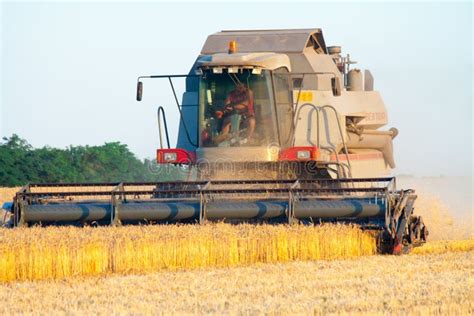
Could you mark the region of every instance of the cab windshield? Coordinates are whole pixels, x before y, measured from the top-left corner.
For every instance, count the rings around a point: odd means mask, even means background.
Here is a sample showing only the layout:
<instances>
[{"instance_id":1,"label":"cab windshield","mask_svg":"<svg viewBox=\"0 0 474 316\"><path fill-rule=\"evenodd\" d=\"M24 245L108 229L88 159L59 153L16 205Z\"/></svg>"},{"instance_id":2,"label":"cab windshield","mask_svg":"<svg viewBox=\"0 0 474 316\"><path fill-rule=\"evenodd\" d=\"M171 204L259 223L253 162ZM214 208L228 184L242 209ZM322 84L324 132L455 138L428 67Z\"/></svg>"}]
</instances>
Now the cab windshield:
<instances>
[{"instance_id":1,"label":"cab windshield","mask_svg":"<svg viewBox=\"0 0 474 316\"><path fill-rule=\"evenodd\" d=\"M267 146L278 141L277 124L273 97L271 72L263 70L258 74L253 74L252 70L240 69L235 73L230 73L225 70L221 73L214 73L208 69L200 79L199 108L200 147Z\"/></svg>"}]
</instances>

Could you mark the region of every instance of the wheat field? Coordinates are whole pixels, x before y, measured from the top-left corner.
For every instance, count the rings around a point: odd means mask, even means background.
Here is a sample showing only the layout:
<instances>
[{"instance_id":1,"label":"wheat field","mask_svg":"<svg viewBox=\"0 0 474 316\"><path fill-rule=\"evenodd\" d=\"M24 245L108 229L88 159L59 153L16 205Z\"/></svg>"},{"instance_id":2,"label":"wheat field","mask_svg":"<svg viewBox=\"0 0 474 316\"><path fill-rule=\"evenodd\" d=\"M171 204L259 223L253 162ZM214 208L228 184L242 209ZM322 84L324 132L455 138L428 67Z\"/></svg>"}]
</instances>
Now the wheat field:
<instances>
[{"instance_id":1,"label":"wheat field","mask_svg":"<svg viewBox=\"0 0 474 316\"><path fill-rule=\"evenodd\" d=\"M437 200L424 197L416 210L424 216L425 222L434 234L430 235L433 240L406 256L375 255L375 241L373 236L360 231L357 227L337 225L310 226L234 225L220 223L207 225L99 227L38 227L0 230L0 314L184 314L315 314L339 313L362 314L439 314L473 315L474 311L474 241L471 228L450 219L447 211ZM15 189L0 189L0 202L12 199Z\"/></svg>"},{"instance_id":2,"label":"wheat field","mask_svg":"<svg viewBox=\"0 0 474 316\"><path fill-rule=\"evenodd\" d=\"M69 277L100 276L115 274L135 274L165 271L188 270L202 268L223 268L252 265L259 263L279 263L298 261L349 259L376 254L376 240L372 235L362 231L357 226L337 225L306 226L231 224L218 223L201 226L195 225L151 225L143 226L83 228L71 227L40 227L9 229L0 229L0 282L51 279L61 279ZM447 252L474 251L474 240L434 241L422 247L414 249L413 254L438 254Z\"/></svg>"},{"instance_id":3,"label":"wheat field","mask_svg":"<svg viewBox=\"0 0 474 316\"><path fill-rule=\"evenodd\" d=\"M181 271L165 271L154 273L127 275L117 275L56 280L15 282L0 284L0 315L16 314L81 315L87 314L114 315L199 315L203 314L222 315L336 315L344 314L357 315L474 315L474 251L428 255L390 256L368 256L345 260L334 260L300 261L271 264L259 264L243 267Z\"/></svg>"},{"instance_id":4,"label":"wheat field","mask_svg":"<svg viewBox=\"0 0 474 316\"><path fill-rule=\"evenodd\" d=\"M250 265L257 263L271 263L301 260L329 260L358 257L375 254L376 248L375 238L354 226L340 225L305 226L271 225L230 224L219 223L200 226L196 225L151 225L143 226L82 228L68 227L37 227L0 230L0 281L58 279L74 276L87 276L106 275L114 273L124 274L152 272L166 270L184 270L213 267L218 268Z\"/></svg>"},{"instance_id":5,"label":"wheat field","mask_svg":"<svg viewBox=\"0 0 474 316\"><path fill-rule=\"evenodd\" d=\"M69 277L100 276L115 274L135 274L165 271L187 270L202 268L224 268L253 265L259 263L280 263L296 261L348 259L376 254L376 240L374 236L361 230L356 226L330 224L324 225L257 225L243 224L235 225L218 223L203 225L157 225L110 227L39 227L8 229L0 229L0 282L52 279L61 279ZM414 250L412 254L438 254L442 253L474 250L474 238L463 238L448 241L436 240ZM0 189L1 199L9 201L18 188ZM430 207L431 224L441 223L437 214L447 215L440 211ZM441 225L436 225L435 231L440 230Z\"/></svg>"}]
</instances>

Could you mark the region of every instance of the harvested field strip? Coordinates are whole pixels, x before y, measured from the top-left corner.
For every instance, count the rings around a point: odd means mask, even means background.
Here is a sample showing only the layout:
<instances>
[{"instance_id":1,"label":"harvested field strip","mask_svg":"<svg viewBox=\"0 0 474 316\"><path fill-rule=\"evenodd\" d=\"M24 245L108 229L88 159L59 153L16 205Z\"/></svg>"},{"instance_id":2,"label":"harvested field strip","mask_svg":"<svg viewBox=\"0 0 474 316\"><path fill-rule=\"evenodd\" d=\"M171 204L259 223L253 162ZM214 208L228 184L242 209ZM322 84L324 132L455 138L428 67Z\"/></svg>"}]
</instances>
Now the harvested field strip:
<instances>
[{"instance_id":1,"label":"harvested field strip","mask_svg":"<svg viewBox=\"0 0 474 316\"><path fill-rule=\"evenodd\" d=\"M376 243L373 237L354 226L336 225L308 226L292 226L211 224L202 226L194 225L167 226L163 225L144 226L84 228L64 227L0 229L0 282L23 280L55 279L76 276L104 275L114 273L126 274L168 270L183 270L207 267L223 267L244 266L256 263L270 263L300 260L312 260L323 259L328 260L359 257L374 254L376 250Z\"/></svg>"},{"instance_id":2,"label":"harvested field strip","mask_svg":"<svg viewBox=\"0 0 474 316\"><path fill-rule=\"evenodd\" d=\"M313 315L474 315L474 281L471 275L474 268L474 251L431 255L387 256L369 256L345 260L323 260L290 262L282 264L257 264L246 267L215 269L198 269L178 272L166 271L136 275L117 275L29 282L16 282L0 284L0 315L130 315L169 315Z\"/></svg>"}]
</instances>

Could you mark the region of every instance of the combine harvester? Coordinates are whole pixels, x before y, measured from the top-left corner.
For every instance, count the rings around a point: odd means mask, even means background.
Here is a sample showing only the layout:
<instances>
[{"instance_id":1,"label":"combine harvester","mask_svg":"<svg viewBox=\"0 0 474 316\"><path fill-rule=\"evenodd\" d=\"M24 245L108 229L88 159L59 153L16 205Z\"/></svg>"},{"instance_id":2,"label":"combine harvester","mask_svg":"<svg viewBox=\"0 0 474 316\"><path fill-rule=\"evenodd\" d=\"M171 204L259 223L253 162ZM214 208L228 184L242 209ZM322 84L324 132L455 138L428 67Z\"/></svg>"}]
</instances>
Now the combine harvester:
<instances>
[{"instance_id":1,"label":"combine harvester","mask_svg":"<svg viewBox=\"0 0 474 316\"><path fill-rule=\"evenodd\" d=\"M119 224L145 222L187 222L204 223L211 220L238 221L258 221L296 223L345 222L358 224L364 229L379 231L381 250L398 254L426 242L427 231L421 218L413 214L416 197L413 190L397 190L395 178L388 176L395 165L391 143L398 133L396 129L380 130L387 122L387 112L380 94L373 90L373 78L370 72L349 68L355 63L348 54L344 57L339 46L326 47L321 29L224 31L209 36L188 75L164 75L142 76L138 78L137 101L142 99L144 79L163 79L169 81L180 116L177 148L170 148L164 108L158 107L158 122L161 148L157 150L157 163L179 165L190 170L187 181L148 183L29 184L17 193L11 208L12 225L91 223ZM173 78L185 78L186 89L180 105ZM163 148L163 137L168 145Z\"/></svg>"}]
</instances>

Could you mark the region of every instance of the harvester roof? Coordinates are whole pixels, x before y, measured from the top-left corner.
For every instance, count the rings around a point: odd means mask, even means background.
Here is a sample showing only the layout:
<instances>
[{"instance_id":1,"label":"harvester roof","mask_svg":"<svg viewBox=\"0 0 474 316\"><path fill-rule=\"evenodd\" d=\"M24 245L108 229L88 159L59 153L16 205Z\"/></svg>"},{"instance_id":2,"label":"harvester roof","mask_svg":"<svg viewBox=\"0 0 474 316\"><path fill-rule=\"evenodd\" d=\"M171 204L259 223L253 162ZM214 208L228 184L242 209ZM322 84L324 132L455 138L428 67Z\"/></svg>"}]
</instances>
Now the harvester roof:
<instances>
[{"instance_id":1,"label":"harvester roof","mask_svg":"<svg viewBox=\"0 0 474 316\"><path fill-rule=\"evenodd\" d=\"M312 47L317 52L321 54L326 54L327 50L321 29L316 28L312 29L269 30L251 30L247 31L241 30L227 30L212 34L207 39L200 53L205 55L209 54L224 53L228 52L228 45L230 41L236 41L238 44L238 51L243 53L256 52L294 53L301 53L306 47Z\"/></svg>"}]
</instances>

